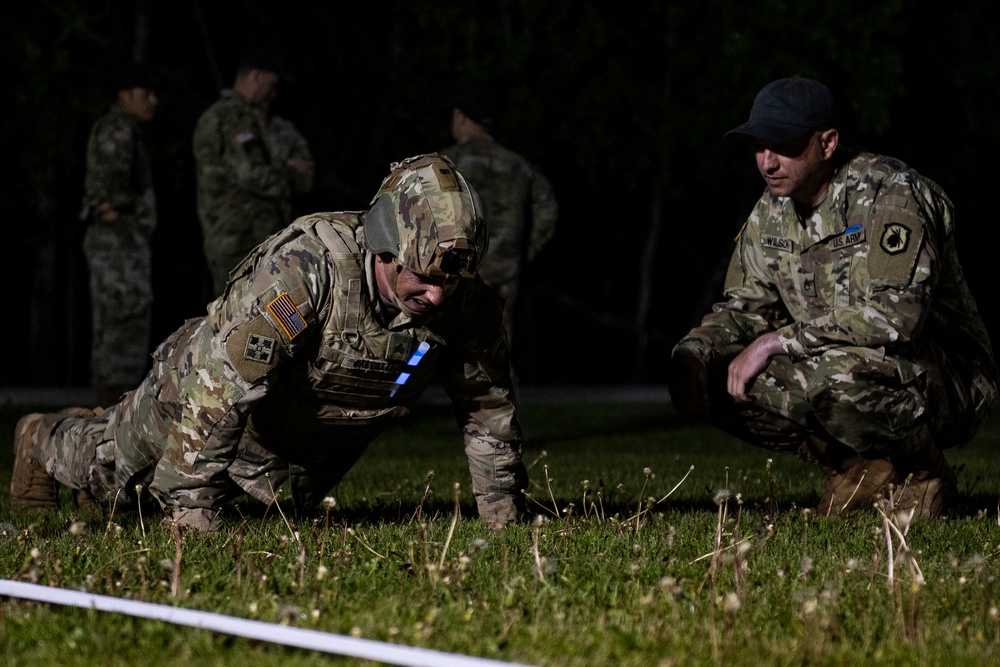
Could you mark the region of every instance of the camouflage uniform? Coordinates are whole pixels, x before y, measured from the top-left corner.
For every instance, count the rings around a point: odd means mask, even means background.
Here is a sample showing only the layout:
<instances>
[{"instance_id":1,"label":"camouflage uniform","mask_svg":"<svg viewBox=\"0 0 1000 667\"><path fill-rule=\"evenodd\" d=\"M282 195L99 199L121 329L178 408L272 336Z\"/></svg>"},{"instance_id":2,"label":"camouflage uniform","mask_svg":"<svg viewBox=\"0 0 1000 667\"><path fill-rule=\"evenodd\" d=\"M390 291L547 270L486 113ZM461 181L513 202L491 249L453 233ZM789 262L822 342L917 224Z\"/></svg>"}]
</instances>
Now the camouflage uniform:
<instances>
[{"instance_id":1,"label":"camouflage uniform","mask_svg":"<svg viewBox=\"0 0 1000 667\"><path fill-rule=\"evenodd\" d=\"M207 317L187 321L154 351L154 367L139 388L99 417L49 416L34 445L33 457L54 479L104 500L120 492L126 498L142 483L179 522L207 530L217 527L219 509L235 486L266 503L273 502L275 490L290 477L294 499L310 506L343 477L375 436L402 417L431 382L440 382L451 397L463 435L480 515L490 524L508 523L522 510L526 473L520 457L521 435L515 407L498 297L477 278L460 280L457 289L439 309L418 320L385 311L376 293L372 253L367 251L363 222L366 213L344 212L304 216L256 248L235 271L223 294L209 305ZM415 216L432 214L419 197L404 201L414 221L402 246L408 256L430 256L436 244ZM417 365L410 363L418 348L425 353Z\"/></svg>"},{"instance_id":2,"label":"camouflage uniform","mask_svg":"<svg viewBox=\"0 0 1000 667\"><path fill-rule=\"evenodd\" d=\"M987 333L955 253L953 206L941 188L895 159L860 152L836 170L825 198L805 221L799 218L793 201L764 193L741 232L726 280L724 301L678 344L674 352L692 352L709 366L711 409L725 427L749 441L769 448L794 450L811 432L833 437L859 453L912 452L930 435L942 449L963 444L973 437L997 399L997 373ZM785 354L774 357L747 392L754 404L734 402L725 393L725 367L747 344L769 331L777 331Z\"/></svg>"},{"instance_id":3,"label":"camouflage uniform","mask_svg":"<svg viewBox=\"0 0 1000 667\"><path fill-rule=\"evenodd\" d=\"M197 205L203 233L203 248L213 280L213 295L220 294L228 279L228 274L256 245L292 221L292 195L310 192L313 185L313 174L299 174L284 163L292 157L313 160L307 142L290 120L271 115L265 123L243 98L231 89L222 91L220 99L206 110L198 120L193 137L197 182Z\"/></svg>"},{"instance_id":4,"label":"camouflage uniform","mask_svg":"<svg viewBox=\"0 0 1000 667\"><path fill-rule=\"evenodd\" d=\"M558 204L548 179L522 156L496 143L490 135L480 135L440 151L452 159L456 166L476 188L483 201L490 234L490 254L478 273L505 299L504 322L508 335L512 332L512 318L523 264L532 261L554 235L558 214Z\"/></svg>"},{"instance_id":5,"label":"camouflage uniform","mask_svg":"<svg viewBox=\"0 0 1000 667\"><path fill-rule=\"evenodd\" d=\"M81 219L89 222L82 245L88 263L92 316L91 376L93 385L111 390L132 388L140 381L148 368L152 302L150 238L157 223L156 207L149 162L138 123L116 105L92 126L87 148L87 163ZM120 215L114 222L106 222L93 212L94 206L107 201Z\"/></svg>"}]
</instances>

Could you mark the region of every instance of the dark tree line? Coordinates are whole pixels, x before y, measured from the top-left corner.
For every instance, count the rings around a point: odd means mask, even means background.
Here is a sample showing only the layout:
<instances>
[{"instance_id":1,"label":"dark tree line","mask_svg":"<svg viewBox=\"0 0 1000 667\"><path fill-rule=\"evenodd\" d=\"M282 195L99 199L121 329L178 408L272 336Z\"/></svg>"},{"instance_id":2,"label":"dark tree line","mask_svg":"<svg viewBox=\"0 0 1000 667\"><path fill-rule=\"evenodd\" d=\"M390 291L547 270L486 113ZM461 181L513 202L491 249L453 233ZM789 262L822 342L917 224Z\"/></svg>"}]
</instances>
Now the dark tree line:
<instances>
[{"instance_id":1,"label":"dark tree line","mask_svg":"<svg viewBox=\"0 0 1000 667\"><path fill-rule=\"evenodd\" d=\"M209 299L195 211L191 132L198 116L231 81L235 60L246 46L265 43L280 48L297 82L281 89L276 111L293 119L310 141L318 166L317 188L298 203L300 211L364 209L391 161L449 144L446 100L459 89L475 86L495 89L503 105L495 136L535 161L554 183L562 211L558 236L529 271L520 322L518 365L526 383L662 383L670 346L718 296L719 282L736 232L762 188L749 154L722 139L724 132L742 121L758 88L775 78L796 74L822 79L846 101L850 136L857 146L897 156L944 185L959 208L959 242L969 280L992 329L989 208L1000 132L996 103L1000 66L995 3L975 0L944 9L929 0L798 4L784 0L618 3L589 0L502 0L494 3L386 2L345 6L341 3L184 0L178 2L50 0L21 7L17 17L0 24L0 70L6 102L0 137L15 166L0 194L15 287L7 300L11 315L1 337L8 356L0 371L1 385L86 385L89 310L78 217L87 131L112 101L107 86L123 62L142 60L156 72L161 103L158 117L147 127L161 222L155 240L156 339L200 313Z\"/></svg>"}]
</instances>

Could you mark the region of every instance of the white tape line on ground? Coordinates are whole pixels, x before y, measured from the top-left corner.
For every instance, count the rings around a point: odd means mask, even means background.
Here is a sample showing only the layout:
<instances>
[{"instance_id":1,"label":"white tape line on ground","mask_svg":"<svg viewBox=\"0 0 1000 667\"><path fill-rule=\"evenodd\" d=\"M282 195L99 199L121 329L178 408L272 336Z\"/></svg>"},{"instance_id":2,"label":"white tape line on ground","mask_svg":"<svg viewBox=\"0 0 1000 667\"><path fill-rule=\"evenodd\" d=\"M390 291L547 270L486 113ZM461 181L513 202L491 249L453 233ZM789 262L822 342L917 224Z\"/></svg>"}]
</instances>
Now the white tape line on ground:
<instances>
[{"instance_id":1,"label":"white tape line on ground","mask_svg":"<svg viewBox=\"0 0 1000 667\"><path fill-rule=\"evenodd\" d=\"M43 602L118 613L234 635L273 643L377 661L394 665L421 667L527 667L530 666L400 645L251 620L214 613L100 595L10 580L0 580L0 595Z\"/></svg>"}]
</instances>

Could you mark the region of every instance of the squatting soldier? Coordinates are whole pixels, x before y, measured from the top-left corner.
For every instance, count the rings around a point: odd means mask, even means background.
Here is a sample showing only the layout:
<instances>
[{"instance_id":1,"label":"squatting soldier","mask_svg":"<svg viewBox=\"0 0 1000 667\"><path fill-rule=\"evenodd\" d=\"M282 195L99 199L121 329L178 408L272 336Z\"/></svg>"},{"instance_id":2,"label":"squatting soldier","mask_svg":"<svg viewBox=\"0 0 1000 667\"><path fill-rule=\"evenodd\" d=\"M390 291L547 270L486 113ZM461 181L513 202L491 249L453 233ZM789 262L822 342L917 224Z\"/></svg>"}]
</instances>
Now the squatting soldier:
<instances>
[{"instance_id":1,"label":"squatting soldier","mask_svg":"<svg viewBox=\"0 0 1000 667\"><path fill-rule=\"evenodd\" d=\"M134 66L122 73L116 83L116 99L110 110L92 126L87 146L84 192L80 218L87 223L83 247L89 271L89 283L92 313L91 378L100 405L115 404L123 393L140 382L148 369L153 297L151 275L151 237L157 223L156 205L149 163L140 125L153 119L158 101L150 75L144 68Z\"/></svg>"},{"instance_id":2,"label":"squatting soldier","mask_svg":"<svg viewBox=\"0 0 1000 667\"><path fill-rule=\"evenodd\" d=\"M504 320L509 342L513 337L513 316L523 270L553 237L558 217L558 204L549 181L538 168L521 155L497 143L490 133L494 122L495 104L491 95L481 91L472 91L453 98L451 113L451 132L457 143L440 151L452 160L478 191L483 199L490 233L490 255L481 268L480 274L485 282L496 290L505 301Z\"/></svg>"},{"instance_id":3,"label":"squatting soldier","mask_svg":"<svg viewBox=\"0 0 1000 667\"><path fill-rule=\"evenodd\" d=\"M448 160L431 153L395 163L366 212L316 213L300 218L253 250L235 270L222 295L209 305L207 316L187 321L154 351L154 367L139 387L100 415L84 409L24 416L16 426L12 505L24 508L57 506L55 480L104 501L134 497L137 483L150 492L178 524L206 531L219 528L222 505L237 488L266 503L274 502L274 490L289 478L297 506L312 507L351 468L374 437L404 415L429 384L439 381L452 399L464 439L480 516L495 527L514 520L523 509L526 472L521 460L521 438L501 321L502 303L474 274L488 244L476 193Z\"/></svg>"},{"instance_id":4,"label":"squatting soldier","mask_svg":"<svg viewBox=\"0 0 1000 667\"><path fill-rule=\"evenodd\" d=\"M290 80L277 53L269 49L251 49L240 59L232 88L223 90L219 99L204 112L197 122L193 137L197 187L197 205L203 236L203 248L212 279L213 297L221 293L227 281L229 272L260 242L289 223L293 215L293 196L310 192L314 179L313 159L308 144L291 121L270 113L270 106L277 94L279 81Z\"/></svg>"},{"instance_id":5,"label":"squatting soldier","mask_svg":"<svg viewBox=\"0 0 1000 667\"><path fill-rule=\"evenodd\" d=\"M670 390L680 411L706 417L752 444L797 453L822 467L828 478L817 510L824 515L869 507L896 483L899 507L923 518L937 516L956 491L956 477L940 450L965 444L975 435L997 399L997 372L988 336L956 255L953 204L939 186L894 158L845 150L839 140L833 97L826 85L796 76L767 84L757 95L748 121L728 133L750 138L766 188L740 234L725 283L725 298L674 349Z\"/></svg>"}]
</instances>

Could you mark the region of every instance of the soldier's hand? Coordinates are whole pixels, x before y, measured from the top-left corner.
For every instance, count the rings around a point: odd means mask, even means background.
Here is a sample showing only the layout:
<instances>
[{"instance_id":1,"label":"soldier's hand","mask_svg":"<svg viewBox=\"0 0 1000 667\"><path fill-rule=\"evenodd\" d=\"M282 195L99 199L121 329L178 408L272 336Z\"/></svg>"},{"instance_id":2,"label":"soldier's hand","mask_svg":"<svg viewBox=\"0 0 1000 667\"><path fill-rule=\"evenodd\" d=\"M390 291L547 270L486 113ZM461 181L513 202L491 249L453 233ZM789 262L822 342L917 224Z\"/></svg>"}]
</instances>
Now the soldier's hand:
<instances>
[{"instance_id":1,"label":"soldier's hand","mask_svg":"<svg viewBox=\"0 0 1000 667\"><path fill-rule=\"evenodd\" d=\"M708 391L708 369L704 362L698 357L688 352L678 351L672 356L668 377L668 385L672 403L679 412L690 415L702 415L707 413L709 408Z\"/></svg>"},{"instance_id":2,"label":"soldier's hand","mask_svg":"<svg viewBox=\"0 0 1000 667\"><path fill-rule=\"evenodd\" d=\"M291 169L303 175L307 175L312 173L314 169L314 164L312 161L298 157L290 158L286 161L286 165Z\"/></svg>"},{"instance_id":3,"label":"soldier's hand","mask_svg":"<svg viewBox=\"0 0 1000 667\"><path fill-rule=\"evenodd\" d=\"M94 213L96 217L105 222L115 222L119 217L119 212L111 206L110 202L103 202L94 207Z\"/></svg>"},{"instance_id":4,"label":"soldier's hand","mask_svg":"<svg viewBox=\"0 0 1000 667\"><path fill-rule=\"evenodd\" d=\"M747 387L751 386L757 375L767 367L772 357L778 354L784 354L777 332L768 332L755 340L745 349L733 359L728 368L727 390L730 395L739 400L749 400L746 394Z\"/></svg>"}]
</instances>

